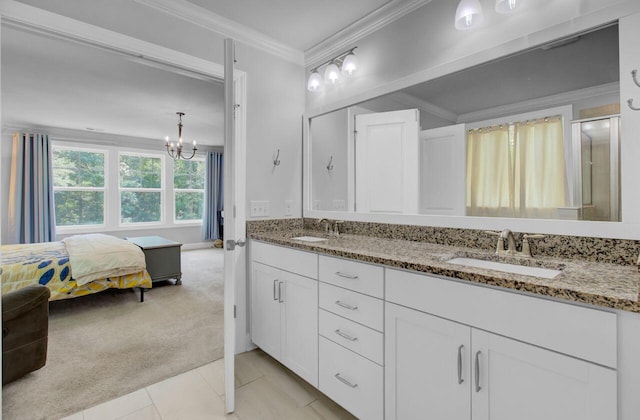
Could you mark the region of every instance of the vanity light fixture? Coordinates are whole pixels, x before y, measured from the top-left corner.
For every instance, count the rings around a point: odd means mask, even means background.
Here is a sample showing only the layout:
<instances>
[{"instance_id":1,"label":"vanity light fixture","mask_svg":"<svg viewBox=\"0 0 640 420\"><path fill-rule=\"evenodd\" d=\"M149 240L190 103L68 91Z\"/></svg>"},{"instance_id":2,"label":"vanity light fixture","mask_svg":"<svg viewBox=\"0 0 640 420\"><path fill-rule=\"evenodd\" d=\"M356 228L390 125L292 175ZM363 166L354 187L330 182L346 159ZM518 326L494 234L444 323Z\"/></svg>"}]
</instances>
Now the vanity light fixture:
<instances>
[{"instance_id":1,"label":"vanity light fixture","mask_svg":"<svg viewBox=\"0 0 640 420\"><path fill-rule=\"evenodd\" d=\"M505 14L514 12L521 4L523 0L496 0L495 5L495 11L498 13Z\"/></svg>"},{"instance_id":2,"label":"vanity light fixture","mask_svg":"<svg viewBox=\"0 0 640 420\"><path fill-rule=\"evenodd\" d=\"M312 69L307 84L307 89L311 92L317 92L322 90L325 84L328 85L333 85L337 83L341 77L341 75L348 76L352 76L356 74L359 64L354 52L357 47L354 47L324 62ZM326 66L324 73L324 78L320 75L319 70L322 66Z\"/></svg>"},{"instance_id":3,"label":"vanity light fixture","mask_svg":"<svg viewBox=\"0 0 640 420\"><path fill-rule=\"evenodd\" d=\"M174 146L174 143L169 141L168 135L165 139L165 146L168 154L172 159L177 160L183 159L184 160L189 160L193 158L197 150L196 144L196 140L193 140L193 145L192 152L191 156L187 157L182 154L183 148L182 127L183 129L182 118L186 113L180 112L175 112L179 116L178 129L178 141Z\"/></svg>"},{"instance_id":4,"label":"vanity light fixture","mask_svg":"<svg viewBox=\"0 0 640 420\"><path fill-rule=\"evenodd\" d=\"M455 28L459 30L467 30L472 29L480 25L483 20L483 14L482 7L479 0L461 0L457 7L455 15Z\"/></svg>"}]
</instances>

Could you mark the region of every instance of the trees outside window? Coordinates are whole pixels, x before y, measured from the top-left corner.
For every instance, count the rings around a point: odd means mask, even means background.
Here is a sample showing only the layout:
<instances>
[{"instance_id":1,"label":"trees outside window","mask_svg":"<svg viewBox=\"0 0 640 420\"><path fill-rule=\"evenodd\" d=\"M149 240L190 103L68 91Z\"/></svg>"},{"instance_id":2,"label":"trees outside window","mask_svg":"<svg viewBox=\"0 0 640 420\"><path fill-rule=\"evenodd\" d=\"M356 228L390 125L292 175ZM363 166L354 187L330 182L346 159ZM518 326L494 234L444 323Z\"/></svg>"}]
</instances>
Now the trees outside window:
<instances>
[{"instance_id":1,"label":"trees outside window","mask_svg":"<svg viewBox=\"0 0 640 420\"><path fill-rule=\"evenodd\" d=\"M105 225L105 182L106 152L74 148L53 147L54 202L57 226L100 225Z\"/></svg>"},{"instance_id":2,"label":"trees outside window","mask_svg":"<svg viewBox=\"0 0 640 420\"><path fill-rule=\"evenodd\" d=\"M190 221L201 221L203 216L204 200L205 164L204 160L194 160L189 161L179 160L174 162L174 207L175 211L174 216L174 220L179 222Z\"/></svg>"},{"instance_id":3,"label":"trees outside window","mask_svg":"<svg viewBox=\"0 0 640 420\"><path fill-rule=\"evenodd\" d=\"M164 170L163 159L156 156L121 153L119 157L120 219L121 224L162 222L163 191L162 175Z\"/></svg>"}]
</instances>

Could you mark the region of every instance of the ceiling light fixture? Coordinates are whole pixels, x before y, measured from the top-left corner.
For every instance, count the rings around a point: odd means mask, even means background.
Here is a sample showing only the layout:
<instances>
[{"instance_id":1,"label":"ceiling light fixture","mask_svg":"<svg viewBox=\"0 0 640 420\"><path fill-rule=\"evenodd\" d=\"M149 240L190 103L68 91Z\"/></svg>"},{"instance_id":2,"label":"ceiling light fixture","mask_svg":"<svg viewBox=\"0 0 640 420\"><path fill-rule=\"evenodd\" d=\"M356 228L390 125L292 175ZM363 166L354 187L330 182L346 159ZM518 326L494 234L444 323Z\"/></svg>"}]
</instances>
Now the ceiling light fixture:
<instances>
[{"instance_id":1,"label":"ceiling light fixture","mask_svg":"<svg viewBox=\"0 0 640 420\"><path fill-rule=\"evenodd\" d=\"M165 139L167 144L165 144L167 152L172 159L177 160L181 159L185 160L189 160L193 158L197 150L196 144L196 140L193 140L193 145L192 152L191 156L187 157L182 154L183 146L182 130L183 126L182 121L182 117L186 114L182 112L175 112L179 116L178 129L178 141L174 146L174 143L169 141L168 135Z\"/></svg>"},{"instance_id":2,"label":"ceiling light fixture","mask_svg":"<svg viewBox=\"0 0 640 420\"><path fill-rule=\"evenodd\" d=\"M472 29L480 25L483 20L483 14L482 7L479 0L461 0L457 7L455 15L455 28L459 30L467 30Z\"/></svg>"},{"instance_id":3,"label":"ceiling light fixture","mask_svg":"<svg viewBox=\"0 0 640 420\"><path fill-rule=\"evenodd\" d=\"M505 14L514 12L521 4L523 0L496 0L495 5L495 11L498 13Z\"/></svg>"},{"instance_id":4,"label":"ceiling light fixture","mask_svg":"<svg viewBox=\"0 0 640 420\"><path fill-rule=\"evenodd\" d=\"M356 74L359 64L354 52L357 47L352 48L326 61L312 69L307 84L307 89L311 92L317 92L322 90L325 84L328 85L334 85L340 80L341 75L352 76ZM319 69L325 65L327 66L324 72L324 78L319 74Z\"/></svg>"}]
</instances>

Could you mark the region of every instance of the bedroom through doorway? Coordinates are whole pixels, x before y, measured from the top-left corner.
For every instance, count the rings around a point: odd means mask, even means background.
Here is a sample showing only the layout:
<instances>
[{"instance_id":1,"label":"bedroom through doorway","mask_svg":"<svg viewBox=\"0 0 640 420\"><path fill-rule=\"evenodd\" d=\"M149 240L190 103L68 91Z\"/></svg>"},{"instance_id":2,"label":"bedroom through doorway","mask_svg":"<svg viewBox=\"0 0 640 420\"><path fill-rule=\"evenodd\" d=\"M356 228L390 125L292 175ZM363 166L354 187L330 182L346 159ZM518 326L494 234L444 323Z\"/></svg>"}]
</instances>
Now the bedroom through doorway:
<instances>
[{"instance_id":1,"label":"bedroom through doorway","mask_svg":"<svg viewBox=\"0 0 640 420\"><path fill-rule=\"evenodd\" d=\"M60 418L223 357L224 335L224 250L213 247L214 241L224 239L224 213L220 204L203 205L212 183L207 161L214 153L224 158L222 66L166 49L165 60L148 59L145 50L149 45L123 38L113 40L113 45L95 42L102 35L98 27L90 34L54 34L16 23L5 16L2 22L2 167L2 183L8 182L12 132L31 131L48 134L68 173L70 163L75 163L77 184L93 180L81 172L90 167L94 172L102 161L102 185L62 185L55 191L66 206L61 206L57 239L84 233L103 233L121 238L155 236L181 243L181 286L173 280L156 282L140 304L138 289L108 290L91 295L50 302L48 363L42 368L3 387L3 419L24 418L24 407L36 418ZM173 160L165 150L165 137L178 138L177 112L183 112L184 150L190 150L193 138L197 141L197 153L192 160ZM141 182L138 186L124 186L123 170ZM202 218L216 221L203 240ZM6 244L7 220L3 217L2 244ZM244 171L244 155L237 158L238 171ZM98 156L88 167L84 160ZM9 190L3 184L2 195Z\"/></svg>"}]
</instances>

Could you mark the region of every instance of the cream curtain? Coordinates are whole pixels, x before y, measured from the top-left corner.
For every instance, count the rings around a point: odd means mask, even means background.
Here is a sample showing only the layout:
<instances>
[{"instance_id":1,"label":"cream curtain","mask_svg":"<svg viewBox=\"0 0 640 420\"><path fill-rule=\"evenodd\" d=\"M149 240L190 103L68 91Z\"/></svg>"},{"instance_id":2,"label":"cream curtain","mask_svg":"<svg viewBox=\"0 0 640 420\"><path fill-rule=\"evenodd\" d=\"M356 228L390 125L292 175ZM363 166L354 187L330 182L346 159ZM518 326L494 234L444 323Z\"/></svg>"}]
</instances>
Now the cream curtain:
<instances>
[{"instance_id":1,"label":"cream curtain","mask_svg":"<svg viewBox=\"0 0 640 420\"><path fill-rule=\"evenodd\" d=\"M468 132L467 143L467 185L466 199L467 215L539 218L556 218L558 207L566 207L568 200L565 166L562 117L558 116L547 118L474 130Z\"/></svg>"},{"instance_id":2,"label":"cream curtain","mask_svg":"<svg viewBox=\"0 0 640 420\"><path fill-rule=\"evenodd\" d=\"M512 216L513 202L513 196L510 192L513 188L512 160L510 146L509 126L505 125L478 130L471 130L468 135L467 142L467 166L466 199L467 215L482 216Z\"/></svg>"}]
</instances>

